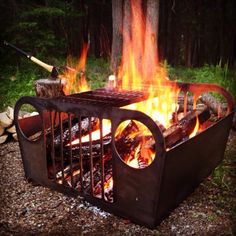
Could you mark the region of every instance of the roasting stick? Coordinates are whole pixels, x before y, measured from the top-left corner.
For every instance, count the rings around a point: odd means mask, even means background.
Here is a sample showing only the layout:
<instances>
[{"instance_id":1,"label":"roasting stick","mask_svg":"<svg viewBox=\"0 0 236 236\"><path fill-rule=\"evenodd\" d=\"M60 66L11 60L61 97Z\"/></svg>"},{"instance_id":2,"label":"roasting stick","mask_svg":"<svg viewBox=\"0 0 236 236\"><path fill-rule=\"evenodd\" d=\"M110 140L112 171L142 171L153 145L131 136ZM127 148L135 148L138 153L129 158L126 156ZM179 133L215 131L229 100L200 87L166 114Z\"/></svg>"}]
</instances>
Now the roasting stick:
<instances>
[{"instance_id":1,"label":"roasting stick","mask_svg":"<svg viewBox=\"0 0 236 236\"><path fill-rule=\"evenodd\" d=\"M12 44L5 41L4 40L4 45L9 47L13 49L22 55L23 55L38 65L42 67L49 72L50 72L51 77L55 79L58 78L59 74L60 74L60 70L61 68L55 66L47 64L33 56L27 53L21 49L17 47ZM76 72L76 70L67 66L64 66L62 69L65 71L69 71Z\"/></svg>"}]
</instances>

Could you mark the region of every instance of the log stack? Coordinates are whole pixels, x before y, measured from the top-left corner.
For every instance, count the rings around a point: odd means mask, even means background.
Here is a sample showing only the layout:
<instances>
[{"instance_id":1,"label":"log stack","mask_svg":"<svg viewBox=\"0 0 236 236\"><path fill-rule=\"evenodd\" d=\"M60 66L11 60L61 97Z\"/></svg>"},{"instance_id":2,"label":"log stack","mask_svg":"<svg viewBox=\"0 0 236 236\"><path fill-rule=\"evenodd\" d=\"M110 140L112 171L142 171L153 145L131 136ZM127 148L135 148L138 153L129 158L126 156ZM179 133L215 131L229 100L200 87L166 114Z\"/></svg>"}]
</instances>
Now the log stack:
<instances>
[{"instance_id":1,"label":"log stack","mask_svg":"<svg viewBox=\"0 0 236 236\"><path fill-rule=\"evenodd\" d=\"M12 108L8 106L6 110L5 111L0 113L0 144L4 143L7 141L8 137L12 137L16 140L17 140L16 129L15 130L14 119L14 112L13 108Z\"/></svg>"},{"instance_id":2,"label":"log stack","mask_svg":"<svg viewBox=\"0 0 236 236\"><path fill-rule=\"evenodd\" d=\"M17 135L14 120L14 110L12 107L8 106L5 111L1 112L0 115L0 144L2 144L6 142L8 140L12 139L17 141ZM22 111L20 111L20 117L18 118L25 118L31 116L36 115L36 112L31 112L33 113Z\"/></svg>"}]
</instances>

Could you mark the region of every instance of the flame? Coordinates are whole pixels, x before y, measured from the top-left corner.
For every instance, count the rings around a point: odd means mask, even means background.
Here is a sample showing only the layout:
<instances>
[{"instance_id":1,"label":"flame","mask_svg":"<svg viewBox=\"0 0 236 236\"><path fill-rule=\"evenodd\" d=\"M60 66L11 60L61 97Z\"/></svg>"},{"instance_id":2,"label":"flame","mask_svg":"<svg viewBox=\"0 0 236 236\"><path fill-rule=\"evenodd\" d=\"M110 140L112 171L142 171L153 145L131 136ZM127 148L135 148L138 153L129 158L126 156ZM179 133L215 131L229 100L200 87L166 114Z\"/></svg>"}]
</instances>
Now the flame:
<instances>
[{"instance_id":1,"label":"flame","mask_svg":"<svg viewBox=\"0 0 236 236\"><path fill-rule=\"evenodd\" d=\"M115 136L117 142L119 139L119 143L117 147L121 157L124 161L126 163L130 166L138 169L145 168L153 162L155 156L155 152L152 147L149 143L150 140L154 140L151 132L145 125L138 121L134 120L126 120L119 125L116 131ZM121 149L125 149L122 152Z\"/></svg>"},{"instance_id":2,"label":"flame","mask_svg":"<svg viewBox=\"0 0 236 236\"><path fill-rule=\"evenodd\" d=\"M107 179L104 183L104 188L105 192L107 192L113 189L113 179L111 175L110 178Z\"/></svg>"},{"instance_id":3,"label":"flame","mask_svg":"<svg viewBox=\"0 0 236 236\"><path fill-rule=\"evenodd\" d=\"M127 106L125 108L134 110L138 110L148 115L156 121L158 121L167 128L171 125L171 120L173 112L177 109L177 96L178 90L173 86L164 86L169 83L165 69L160 67L158 63L157 46L154 32L151 27L151 24L147 18L144 25L144 18L142 14L140 1L131 0L131 32L123 31L123 51L120 69L118 72L118 81L119 86L118 89L123 90L140 90L145 91L148 95L148 99L145 101Z\"/></svg>"},{"instance_id":4,"label":"flame","mask_svg":"<svg viewBox=\"0 0 236 236\"><path fill-rule=\"evenodd\" d=\"M189 138L191 138L195 136L199 130L199 120L197 115L196 118L196 124L193 131L192 132L189 136Z\"/></svg>"},{"instance_id":5,"label":"flame","mask_svg":"<svg viewBox=\"0 0 236 236\"><path fill-rule=\"evenodd\" d=\"M74 64L72 58L70 57L68 57L67 64L71 67L76 69L72 69L66 70L62 76L62 80L65 85L64 84L63 90L66 96L67 95L74 93L82 92L90 90L90 86L88 84L86 80L85 72L86 60L87 56L88 46L87 44L84 44L81 55L80 56L79 61L77 65L72 65Z\"/></svg>"},{"instance_id":6,"label":"flame","mask_svg":"<svg viewBox=\"0 0 236 236\"><path fill-rule=\"evenodd\" d=\"M111 133L111 121L106 119L103 119L102 122L102 137L103 137ZM99 140L101 139L100 134L101 134L100 129L101 128L96 129L95 131L91 132L91 140L94 141ZM90 140L90 135L88 134L86 135L81 137L81 143L89 142ZM76 139L71 142L71 143L72 146L80 143L80 139ZM70 144L66 145L69 146Z\"/></svg>"}]
</instances>

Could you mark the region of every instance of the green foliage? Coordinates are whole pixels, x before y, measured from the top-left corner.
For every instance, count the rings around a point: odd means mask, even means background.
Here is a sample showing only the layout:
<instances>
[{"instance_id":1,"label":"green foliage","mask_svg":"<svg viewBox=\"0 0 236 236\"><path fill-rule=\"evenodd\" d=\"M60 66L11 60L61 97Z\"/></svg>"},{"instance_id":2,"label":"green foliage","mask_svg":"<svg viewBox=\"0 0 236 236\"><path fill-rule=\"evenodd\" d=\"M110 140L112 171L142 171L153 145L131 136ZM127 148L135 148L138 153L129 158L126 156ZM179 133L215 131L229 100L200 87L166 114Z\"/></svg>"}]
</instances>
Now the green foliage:
<instances>
[{"instance_id":1,"label":"green foliage","mask_svg":"<svg viewBox=\"0 0 236 236\"><path fill-rule=\"evenodd\" d=\"M23 71L17 67L15 69L9 66L8 71L7 71L3 74L1 74L0 85L0 95L1 93L0 102L0 109L2 110L7 106L14 106L17 99L23 96L27 95L31 96L35 95L34 90L33 82L36 78L37 77L35 72L33 69L29 69L25 71Z\"/></svg>"},{"instance_id":2,"label":"green foliage","mask_svg":"<svg viewBox=\"0 0 236 236\"><path fill-rule=\"evenodd\" d=\"M87 61L86 69L86 73L88 80L89 84L91 85L92 89L100 88L105 86L105 84L110 72L109 69L109 62L103 59L89 58Z\"/></svg>"},{"instance_id":3,"label":"green foliage","mask_svg":"<svg viewBox=\"0 0 236 236\"><path fill-rule=\"evenodd\" d=\"M236 98L236 67L230 68L229 69L228 64L226 64L222 65L220 61L216 66L212 65L206 65L202 67L198 68L194 68L178 67L174 68L167 65L166 66L167 69L171 80L200 83L208 83L221 85L223 87L227 90Z\"/></svg>"},{"instance_id":4,"label":"green foliage","mask_svg":"<svg viewBox=\"0 0 236 236\"><path fill-rule=\"evenodd\" d=\"M49 75L49 73L40 67L29 61L24 58L21 59L23 60L19 60L19 64L15 66L10 66L6 67L0 71L0 107L0 111L9 106L14 106L16 101L23 96L35 96L34 81L41 78L47 78ZM105 59L88 58L86 68L86 76L89 83L93 89L104 87L107 78L109 74L109 66L108 61L103 60ZM65 63L63 59L53 59L55 65L64 65Z\"/></svg>"}]
</instances>

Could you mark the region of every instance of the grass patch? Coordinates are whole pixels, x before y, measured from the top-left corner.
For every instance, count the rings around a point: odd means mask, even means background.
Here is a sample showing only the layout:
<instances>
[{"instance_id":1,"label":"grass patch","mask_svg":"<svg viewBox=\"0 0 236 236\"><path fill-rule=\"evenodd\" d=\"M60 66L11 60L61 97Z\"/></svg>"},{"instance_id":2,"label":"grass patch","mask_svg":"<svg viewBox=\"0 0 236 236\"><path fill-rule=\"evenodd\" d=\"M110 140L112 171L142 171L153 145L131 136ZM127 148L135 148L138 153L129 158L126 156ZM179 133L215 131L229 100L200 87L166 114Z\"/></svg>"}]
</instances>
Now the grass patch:
<instances>
[{"instance_id":1,"label":"grass patch","mask_svg":"<svg viewBox=\"0 0 236 236\"><path fill-rule=\"evenodd\" d=\"M230 68L229 68L227 64L223 65L220 62L217 66L211 65L206 65L202 67L198 68L194 68L178 67L174 68L169 66L166 66L171 80L183 81L184 82L205 83L217 84L223 87L233 95L236 100L236 67Z\"/></svg>"},{"instance_id":2,"label":"grass patch","mask_svg":"<svg viewBox=\"0 0 236 236\"><path fill-rule=\"evenodd\" d=\"M0 110L2 110L9 105L9 106L13 106L18 99L23 96L35 96L34 86L33 84L35 80L48 77L49 76L48 72L23 57L19 61L18 65L14 65L6 67L2 67L0 73ZM176 80L188 82L213 83L219 84L228 90L236 99L236 67L229 69L227 65L223 65L219 64L215 66L211 65L206 65L200 68L171 67L165 64L171 80ZM87 79L92 89L100 88L104 86L109 75L109 61L102 59L88 58L86 66L86 73ZM65 59L55 59L53 64L60 65L65 65Z\"/></svg>"}]
</instances>

